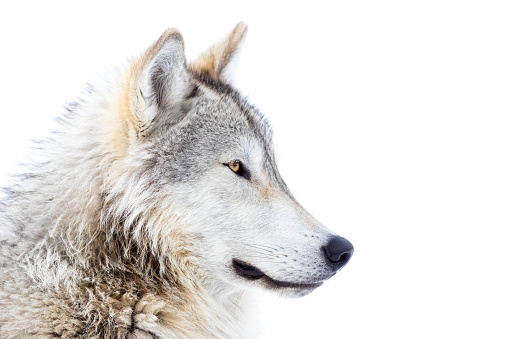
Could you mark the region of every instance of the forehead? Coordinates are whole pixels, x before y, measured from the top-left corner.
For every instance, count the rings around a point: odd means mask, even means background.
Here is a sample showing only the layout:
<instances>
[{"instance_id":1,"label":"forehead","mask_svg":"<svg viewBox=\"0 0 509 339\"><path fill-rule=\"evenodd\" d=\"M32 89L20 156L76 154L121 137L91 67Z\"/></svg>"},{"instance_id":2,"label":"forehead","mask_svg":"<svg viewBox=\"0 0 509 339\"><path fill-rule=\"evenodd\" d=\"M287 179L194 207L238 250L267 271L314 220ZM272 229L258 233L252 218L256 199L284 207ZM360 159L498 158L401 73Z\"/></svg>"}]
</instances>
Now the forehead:
<instances>
[{"instance_id":1,"label":"forehead","mask_svg":"<svg viewBox=\"0 0 509 339\"><path fill-rule=\"evenodd\" d=\"M199 82L198 94L195 98L191 109L183 120L174 125L169 125L162 124L156 127L153 141L167 146L166 150L171 149L170 153L181 153L196 153L189 156L199 155L203 161L205 156L212 161L214 157L228 149L246 149L250 146L256 146L264 155L272 160L272 134L269 124L263 115L236 91L227 85L216 82L209 81L207 82Z\"/></svg>"},{"instance_id":2,"label":"forehead","mask_svg":"<svg viewBox=\"0 0 509 339\"><path fill-rule=\"evenodd\" d=\"M203 134L202 137L208 136L222 140L236 139L240 137L258 140L264 148L271 148L272 138L272 132L268 121L258 109L252 105L235 90L231 86L213 79L201 77L199 82L200 96L197 100L192 115L189 120L195 128L200 129Z\"/></svg>"}]
</instances>

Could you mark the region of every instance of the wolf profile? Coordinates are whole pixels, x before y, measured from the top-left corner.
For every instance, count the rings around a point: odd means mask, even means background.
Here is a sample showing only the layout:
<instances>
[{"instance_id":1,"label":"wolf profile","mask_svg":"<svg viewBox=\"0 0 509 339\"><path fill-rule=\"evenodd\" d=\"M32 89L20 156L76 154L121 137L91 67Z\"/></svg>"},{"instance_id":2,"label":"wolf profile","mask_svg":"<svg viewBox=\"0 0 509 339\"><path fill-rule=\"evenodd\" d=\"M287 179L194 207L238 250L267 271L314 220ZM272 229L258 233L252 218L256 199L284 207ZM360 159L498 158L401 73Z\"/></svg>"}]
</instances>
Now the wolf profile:
<instances>
[{"instance_id":1,"label":"wolf profile","mask_svg":"<svg viewBox=\"0 0 509 339\"><path fill-rule=\"evenodd\" d=\"M70 106L57 131L41 144L39 161L31 165L7 187L0 208L0 331L2 338L36 337L41 338L240 338L254 335L249 313L253 290L266 289L283 296L296 297L308 294L343 267L354 253L349 241L332 233L306 211L294 198L278 172L272 145L272 132L264 116L234 89L225 78L224 72L246 34L247 26L240 22L229 34L191 62L186 62L182 37L176 29L169 29L142 54L101 84L89 87L84 98Z\"/></svg>"}]
</instances>

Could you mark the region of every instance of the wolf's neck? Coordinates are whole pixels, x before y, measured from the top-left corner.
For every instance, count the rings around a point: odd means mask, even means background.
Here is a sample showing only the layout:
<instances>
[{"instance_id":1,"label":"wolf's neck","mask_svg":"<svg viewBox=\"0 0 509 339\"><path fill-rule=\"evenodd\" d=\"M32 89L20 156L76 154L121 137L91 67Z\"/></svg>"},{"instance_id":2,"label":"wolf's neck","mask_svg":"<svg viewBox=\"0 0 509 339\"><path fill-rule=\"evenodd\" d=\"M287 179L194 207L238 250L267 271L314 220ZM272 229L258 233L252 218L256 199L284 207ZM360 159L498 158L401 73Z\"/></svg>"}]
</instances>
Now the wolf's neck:
<instances>
[{"instance_id":1,"label":"wolf's neck","mask_svg":"<svg viewBox=\"0 0 509 339\"><path fill-rule=\"evenodd\" d=\"M188 299L183 306L171 313L172 304L168 305L168 312L164 312L161 317L161 322L174 330L178 338L196 337L211 338L251 338L255 337L254 323L252 314L253 308L252 295L248 292L236 292L220 298L209 296L201 295L202 291L193 291L192 295L186 295ZM246 314L248 309L251 314Z\"/></svg>"},{"instance_id":2,"label":"wolf's neck","mask_svg":"<svg viewBox=\"0 0 509 339\"><path fill-rule=\"evenodd\" d=\"M163 338L255 338L253 310L253 295L251 291L241 291L217 293L211 291L206 280L199 276L195 276L191 273L181 272L183 276L169 286L165 284L164 288L157 288L147 289L146 285L127 292L123 295L117 295L110 291L106 294L113 296L120 303L124 302L124 295L137 296L137 300L129 304L128 308L131 309L133 323L129 323L129 327ZM108 287L122 285L117 282L111 282L103 285ZM114 301L113 307L117 307Z\"/></svg>"}]
</instances>

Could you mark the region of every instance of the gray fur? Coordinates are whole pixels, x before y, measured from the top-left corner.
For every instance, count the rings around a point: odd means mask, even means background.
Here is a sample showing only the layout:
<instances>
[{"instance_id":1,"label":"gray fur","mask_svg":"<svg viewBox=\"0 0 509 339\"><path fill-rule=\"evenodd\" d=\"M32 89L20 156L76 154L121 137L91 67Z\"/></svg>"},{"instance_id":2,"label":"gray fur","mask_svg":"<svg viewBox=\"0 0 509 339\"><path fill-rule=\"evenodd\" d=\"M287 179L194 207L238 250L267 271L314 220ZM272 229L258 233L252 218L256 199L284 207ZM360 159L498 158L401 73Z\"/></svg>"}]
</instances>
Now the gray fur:
<instances>
[{"instance_id":1,"label":"gray fur","mask_svg":"<svg viewBox=\"0 0 509 339\"><path fill-rule=\"evenodd\" d=\"M249 302L252 289L269 289L286 296L304 296L336 272L323 262L322 248L332 234L301 207L292 196L278 172L272 145L271 130L265 118L217 74L199 70L203 65L186 65L182 39L176 30L166 32L142 57L104 83L90 89L86 98L72 107L61 123L61 129L40 145L39 161L32 164L7 188L0 208L0 335L4 338L32 337L143 338L249 337L254 333L249 326ZM221 59L212 70L222 71L245 34L245 26L237 26L228 38L213 46L212 53ZM238 259L260 268L267 276L254 282L241 276L232 268L232 259ZM238 176L226 166L232 160L241 160L251 174L249 179Z\"/></svg>"}]
</instances>

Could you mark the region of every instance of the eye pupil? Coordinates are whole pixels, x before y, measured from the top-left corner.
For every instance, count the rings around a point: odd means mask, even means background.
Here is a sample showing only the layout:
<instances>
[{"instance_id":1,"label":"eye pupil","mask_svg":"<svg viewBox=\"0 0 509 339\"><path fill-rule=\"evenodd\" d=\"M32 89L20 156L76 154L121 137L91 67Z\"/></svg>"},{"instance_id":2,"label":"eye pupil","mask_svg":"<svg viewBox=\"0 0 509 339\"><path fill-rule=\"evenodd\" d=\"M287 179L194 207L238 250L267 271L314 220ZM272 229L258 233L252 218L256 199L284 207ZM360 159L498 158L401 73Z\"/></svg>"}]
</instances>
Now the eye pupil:
<instances>
[{"instance_id":1,"label":"eye pupil","mask_svg":"<svg viewBox=\"0 0 509 339\"><path fill-rule=\"evenodd\" d=\"M228 164L230 169L234 172L237 173L240 169L240 162L236 161L232 162L231 162Z\"/></svg>"}]
</instances>

